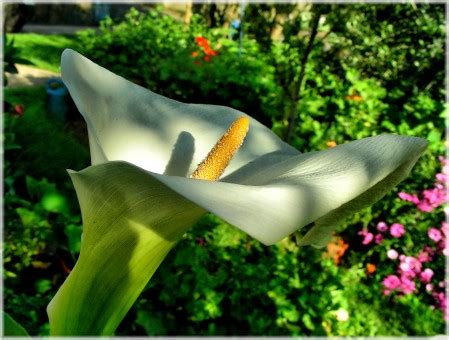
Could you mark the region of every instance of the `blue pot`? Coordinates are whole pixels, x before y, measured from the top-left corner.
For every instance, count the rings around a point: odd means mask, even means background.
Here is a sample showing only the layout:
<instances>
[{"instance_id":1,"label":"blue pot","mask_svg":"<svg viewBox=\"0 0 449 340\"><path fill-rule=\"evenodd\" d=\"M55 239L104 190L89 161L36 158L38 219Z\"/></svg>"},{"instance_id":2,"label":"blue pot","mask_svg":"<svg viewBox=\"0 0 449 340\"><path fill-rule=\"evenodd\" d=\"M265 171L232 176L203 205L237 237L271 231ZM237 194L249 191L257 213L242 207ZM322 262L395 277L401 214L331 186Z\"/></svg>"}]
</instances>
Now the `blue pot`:
<instances>
[{"instance_id":1,"label":"blue pot","mask_svg":"<svg viewBox=\"0 0 449 340\"><path fill-rule=\"evenodd\" d=\"M68 91L66 87L61 78L51 78L46 82L45 87L48 97L48 110L53 117L61 121L65 121L67 117L68 110L67 99L68 95Z\"/></svg>"}]
</instances>

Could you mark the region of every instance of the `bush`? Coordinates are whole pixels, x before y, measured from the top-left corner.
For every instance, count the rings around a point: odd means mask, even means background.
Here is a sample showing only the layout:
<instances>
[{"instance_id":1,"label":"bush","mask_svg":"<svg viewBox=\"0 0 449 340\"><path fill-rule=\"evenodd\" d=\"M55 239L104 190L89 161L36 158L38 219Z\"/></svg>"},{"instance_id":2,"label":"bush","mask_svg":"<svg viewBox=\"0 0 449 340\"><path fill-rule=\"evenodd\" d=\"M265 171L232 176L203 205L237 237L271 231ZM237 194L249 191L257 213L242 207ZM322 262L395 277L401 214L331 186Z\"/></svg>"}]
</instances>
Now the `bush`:
<instances>
[{"instance_id":1,"label":"bush","mask_svg":"<svg viewBox=\"0 0 449 340\"><path fill-rule=\"evenodd\" d=\"M71 166L81 168L88 165L88 151L73 136L62 131L62 125L50 119L45 108L45 91L40 88L9 90L5 93L6 100L4 122L4 148L5 152L4 169L4 246L3 253L5 310L31 334L47 335L49 330L46 312L46 307L74 264L77 255L82 227L76 199L69 179L64 169Z\"/></svg>"},{"instance_id":2,"label":"bush","mask_svg":"<svg viewBox=\"0 0 449 340\"><path fill-rule=\"evenodd\" d=\"M205 103L230 106L248 113L265 124L271 127L271 118L278 109L280 104L276 95L278 90L274 80L274 68L267 63L267 57L261 52L257 43L250 39L245 39L240 50L239 43L227 37L227 31L222 29L208 30L199 17L195 16L187 27L156 9L144 14L131 10L124 21L116 24L110 19L102 21L98 35L95 31L83 31L79 37L83 48L82 53L99 64L157 93L180 101L196 103ZM198 43L198 38L206 40L213 55L207 55Z\"/></svg>"}]
</instances>

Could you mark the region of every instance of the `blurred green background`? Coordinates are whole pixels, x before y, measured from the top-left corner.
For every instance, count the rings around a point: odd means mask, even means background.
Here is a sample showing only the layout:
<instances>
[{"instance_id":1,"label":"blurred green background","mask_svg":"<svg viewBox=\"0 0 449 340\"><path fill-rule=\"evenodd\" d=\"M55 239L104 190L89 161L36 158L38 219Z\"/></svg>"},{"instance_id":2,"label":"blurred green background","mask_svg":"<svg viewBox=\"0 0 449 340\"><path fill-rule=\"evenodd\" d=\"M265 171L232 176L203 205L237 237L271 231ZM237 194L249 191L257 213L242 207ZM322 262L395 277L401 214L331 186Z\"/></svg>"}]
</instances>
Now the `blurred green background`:
<instances>
[{"instance_id":1,"label":"blurred green background","mask_svg":"<svg viewBox=\"0 0 449 340\"><path fill-rule=\"evenodd\" d=\"M6 33L4 64L9 85L4 88L4 309L32 335L48 335L48 323L45 308L74 265L78 256L82 226L78 203L66 169L81 170L89 165L87 128L68 98L65 115L58 115L49 105L49 95L43 85L23 86L12 82L15 66L27 63L34 69L58 72L60 54L65 47L73 48L102 66L157 93L184 102L226 105L250 114L301 151L321 150L349 141L383 133L395 133L426 138L431 143L408 179L375 205L358 213L341 226L332 243L326 249L298 248L295 235L267 248L213 215L207 215L190 230L162 264L117 331L117 335L305 335L324 336L434 335L445 333L442 297L446 288L444 244L428 237L430 228L437 228L445 238L443 195L445 183L434 176L441 174L445 149L444 28L445 9L443 5L392 4L322 5L215 5L197 4L178 8L147 6L114 18L104 17L95 29L80 29L74 34ZM434 273L429 283L416 275L413 292L384 294L386 276L398 274L399 261L386 256L390 248L402 255L417 258L426 251L432 259L420 263ZM415 194L424 201L430 192L441 194L428 212L398 197L399 192ZM405 234L399 238L377 230L378 222L399 223L405 227ZM36 12L51 11L47 5L34 5ZM369 242L364 238L367 232L378 238Z\"/></svg>"}]
</instances>

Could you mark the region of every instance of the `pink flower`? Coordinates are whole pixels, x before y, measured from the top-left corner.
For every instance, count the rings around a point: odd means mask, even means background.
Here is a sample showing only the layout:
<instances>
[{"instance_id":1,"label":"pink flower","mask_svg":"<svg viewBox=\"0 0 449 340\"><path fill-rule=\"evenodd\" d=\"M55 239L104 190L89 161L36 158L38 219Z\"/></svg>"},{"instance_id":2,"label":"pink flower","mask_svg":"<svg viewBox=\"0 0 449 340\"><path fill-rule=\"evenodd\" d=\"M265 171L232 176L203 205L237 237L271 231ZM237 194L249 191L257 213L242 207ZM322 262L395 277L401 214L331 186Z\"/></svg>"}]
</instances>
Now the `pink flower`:
<instances>
[{"instance_id":1,"label":"pink flower","mask_svg":"<svg viewBox=\"0 0 449 340\"><path fill-rule=\"evenodd\" d=\"M416 272L418 273L421 271L422 267L422 266L421 262L417 259L411 256L407 256L405 260L405 262L410 264L411 268Z\"/></svg>"},{"instance_id":2,"label":"pink flower","mask_svg":"<svg viewBox=\"0 0 449 340\"><path fill-rule=\"evenodd\" d=\"M397 289L401 284L401 280L395 275L389 275L383 280L383 284L386 289L384 290L384 294L387 295L391 293L391 291Z\"/></svg>"},{"instance_id":3,"label":"pink flower","mask_svg":"<svg viewBox=\"0 0 449 340\"><path fill-rule=\"evenodd\" d=\"M404 235L405 231L405 229L403 225L398 223L394 223L390 228L390 234L394 237L399 238Z\"/></svg>"},{"instance_id":4,"label":"pink flower","mask_svg":"<svg viewBox=\"0 0 449 340\"><path fill-rule=\"evenodd\" d=\"M449 230L449 227L447 222L443 221L441 225L441 231L446 238Z\"/></svg>"},{"instance_id":5,"label":"pink flower","mask_svg":"<svg viewBox=\"0 0 449 340\"><path fill-rule=\"evenodd\" d=\"M446 191L443 186L437 186L436 188L430 189L425 190L422 192L423 196L429 203L434 208L438 207L440 205L446 201Z\"/></svg>"},{"instance_id":6,"label":"pink flower","mask_svg":"<svg viewBox=\"0 0 449 340\"><path fill-rule=\"evenodd\" d=\"M448 256L449 256L449 247L447 243L446 242L444 249L442 251L443 255Z\"/></svg>"},{"instance_id":7,"label":"pink flower","mask_svg":"<svg viewBox=\"0 0 449 340\"><path fill-rule=\"evenodd\" d=\"M433 211L434 208L426 201L423 201L418 203L417 208L421 211L425 212L429 212Z\"/></svg>"},{"instance_id":8,"label":"pink flower","mask_svg":"<svg viewBox=\"0 0 449 340\"><path fill-rule=\"evenodd\" d=\"M429 268L426 268L425 270L421 272L420 277L421 281L424 283L429 283L431 280L434 274L433 270Z\"/></svg>"},{"instance_id":9,"label":"pink flower","mask_svg":"<svg viewBox=\"0 0 449 340\"><path fill-rule=\"evenodd\" d=\"M367 233L364 237L363 241L362 242L363 245L366 245L370 243L373 239L373 234L371 233Z\"/></svg>"},{"instance_id":10,"label":"pink flower","mask_svg":"<svg viewBox=\"0 0 449 340\"><path fill-rule=\"evenodd\" d=\"M447 183L447 179L448 179L447 175L443 173L437 173L436 176L437 181L443 183Z\"/></svg>"},{"instance_id":11,"label":"pink flower","mask_svg":"<svg viewBox=\"0 0 449 340\"><path fill-rule=\"evenodd\" d=\"M407 294L413 293L416 289L416 287L415 282L406 277L402 276L401 278L401 282L400 289L402 292L402 293Z\"/></svg>"},{"instance_id":12,"label":"pink flower","mask_svg":"<svg viewBox=\"0 0 449 340\"><path fill-rule=\"evenodd\" d=\"M366 230L363 230L357 233L363 237L362 243L363 245L367 245L373 240L374 236L374 235Z\"/></svg>"},{"instance_id":13,"label":"pink flower","mask_svg":"<svg viewBox=\"0 0 449 340\"><path fill-rule=\"evenodd\" d=\"M388 230L388 225L384 222L379 222L377 225L377 229L378 231L383 233L384 232Z\"/></svg>"},{"instance_id":14,"label":"pink flower","mask_svg":"<svg viewBox=\"0 0 449 340\"><path fill-rule=\"evenodd\" d=\"M441 183L437 181L437 183L435 183L435 188L442 190L445 188L445 185L443 185L447 183L442 182L444 183Z\"/></svg>"},{"instance_id":15,"label":"pink flower","mask_svg":"<svg viewBox=\"0 0 449 340\"><path fill-rule=\"evenodd\" d=\"M437 244L437 250L441 253L445 255L447 255L448 249L448 245L445 238L443 237Z\"/></svg>"},{"instance_id":16,"label":"pink flower","mask_svg":"<svg viewBox=\"0 0 449 340\"><path fill-rule=\"evenodd\" d=\"M431 256L433 256L435 253L434 249L430 246L425 246L424 249L424 251L428 253Z\"/></svg>"},{"instance_id":17,"label":"pink flower","mask_svg":"<svg viewBox=\"0 0 449 340\"><path fill-rule=\"evenodd\" d=\"M425 286L426 291L430 292L432 291L434 287L433 288L433 284L429 283Z\"/></svg>"},{"instance_id":18,"label":"pink flower","mask_svg":"<svg viewBox=\"0 0 449 340\"><path fill-rule=\"evenodd\" d=\"M449 164L445 163L446 164L441 164L443 165L442 168L442 173L446 174L447 176L449 173Z\"/></svg>"},{"instance_id":19,"label":"pink flower","mask_svg":"<svg viewBox=\"0 0 449 340\"><path fill-rule=\"evenodd\" d=\"M401 192L400 191L399 196L402 200L411 202L415 204L418 204L420 202L417 196L418 195L412 194L414 195L403 192Z\"/></svg>"},{"instance_id":20,"label":"pink flower","mask_svg":"<svg viewBox=\"0 0 449 340\"><path fill-rule=\"evenodd\" d=\"M447 159L446 159L442 156L439 157L439 158L441 166L442 166L442 174L448 175L449 173L449 164Z\"/></svg>"},{"instance_id":21,"label":"pink flower","mask_svg":"<svg viewBox=\"0 0 449 340\"><path fill-rule=\"evenodd\" d=\"M418 256L418 261L420 261L422 263L429 262L431 261L431 257L428 252L427 252L423 250L423 251L420 252Z\"/></svg>"},{"instance_id":22,"label":"pink flower","mask_svg":"<svg viewBox=\"0 0 449 340\"><path fill-rule=\"evenodd\" d=\"M428 230L428 234L429 238L435 242L437 242L441 240L443 236L440 230L436 228L431 228Z\"/></svg>"},{"instance_id":23,"label":"pink flower","mask_svg":"<svg viewBox=\"0 0 449 340\"><path fill-rule=\"evenodd\" d=\"M440 309L444 311L446 310L447 303L446 301L446 297L444 292L441 292L437 293L435 292L432 294L436 301L439 306Z\"/></svg>"},{"instance_id":24,"label":"pink flower","mask_svg":"<svg viewBox=\"0 0 449 340\"><path fill-rule=\"evenodd\" d=\"M412 269L409 263L405 262L401 262L399 266L400 269L403 273L412 272Z\"/></svg>"},{"instance_id":25,"label":"pink flower","mask_svg":"<svg viewBox=\"0 0 449 340\"><path fill-rule=\"evenodd\" d=\"M420 211L428 212L432 211L443 204L447 201L447 191L446 189L449 178L449 165L447 159L441 158L440 162L442 166L442 171L436 174L436 182L433 188L427 189L422 191L419 196L416 194L411 194L403 192L399 193L399 197L403 200L408 201L416 205Z\"/></svg>"},{"instance_id":26,"label":"pink flower","mask_svg":"<svg viewBox=\"0 0 449 340\"><path fill-rule=\"evenodd\" d=\"M400 273L402 274L402 277L410 278L414 278L415 276L421 272L422 264L415 258L411 256L406 256L401 262L399 266Z\"/></svg>"},{"instance_id":27,"label":"pink flower","mask_svg":"<svg viewBox=\"0 0 449 340\"><path fill-rule=\"evenodd\" d=\"M383 240L383 235L381 234L376 234L374 238L376 244L380 244Z\"/></svg>"},{"instance_id":28,"label":"pink flower","mask_svg":"<svg viewBox=\"0 0 449 340\"><path fill-rule=\"evenodd\" d=\"M398 253L397 251L393 249L389 249L387 253L387 257L393 260L397 259L398 257Z\"/></svg>"}]
</instances>

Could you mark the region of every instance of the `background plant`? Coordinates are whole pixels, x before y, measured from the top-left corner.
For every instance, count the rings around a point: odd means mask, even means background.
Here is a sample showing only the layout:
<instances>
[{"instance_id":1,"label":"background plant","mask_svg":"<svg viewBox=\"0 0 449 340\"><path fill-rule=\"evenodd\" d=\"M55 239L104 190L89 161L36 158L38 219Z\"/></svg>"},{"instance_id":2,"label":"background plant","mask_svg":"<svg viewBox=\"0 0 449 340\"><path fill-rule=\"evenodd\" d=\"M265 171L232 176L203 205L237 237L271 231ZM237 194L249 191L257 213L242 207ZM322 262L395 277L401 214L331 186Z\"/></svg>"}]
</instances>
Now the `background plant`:
<instances>
[{"instance_id":1,"label":"background plant","mask_svg":"<svg viewBox=\"0 0 449 340\"><path fill-rule=\"evenodd\" d=\"M440 228L445 217L442 205L427 213L397 196L400 192L415 194L434 187L436 174L441 171L440 157L444 152L444 7L437 5L361 5L320 5L299 8L289 5L247 6L241 47L231 30L195 14L188 26L156 9L145 14L131 11L123 22L103 21L99 33L84 31L79 37L80 52L101 65L162 95L186 102L222 104L247 112L284 137L287 130L290 114L296 114L290 142L301 151L320 150L351 140L387 132L425 137L431 142L428 149L407 180L381 201L350 218L327 249L297 248L294 235L271 247L265 247L212 215L208 215L184 237L157 272L118 330L117 335L396 335L432 335L444 332L444 320L432 294L416 281L417 289L413 294L385 293L384 278L397 272L400 261L388 258L388 250L395 249L400 254L417 257L426 245L434 246L428 235L430 228ZM5 118L5 309L32 334L47 334L45 307L75 262L79 245L81 223L73 189L65 172L66 168L81 169L89 164L84 128L76 119L64 125L47 118L43 88L5 92L12 106ZM311 36L315 15L319 15L317 33L305 65L301 92L294 103L291 86L298 78L302 60ZM406 233L398 238L377 230L378 222L403 224ZM430 264L436 286L443 279L444 257L440 254ZM23 105L25 110L21 118L14 114L16 105ZM279 36L270 36L280 22L282 30ZM372 240L363 245L366 234L372 233ZM383 240L377 245L375 236L383 234Z\"/></svg>"}]
</instances>

